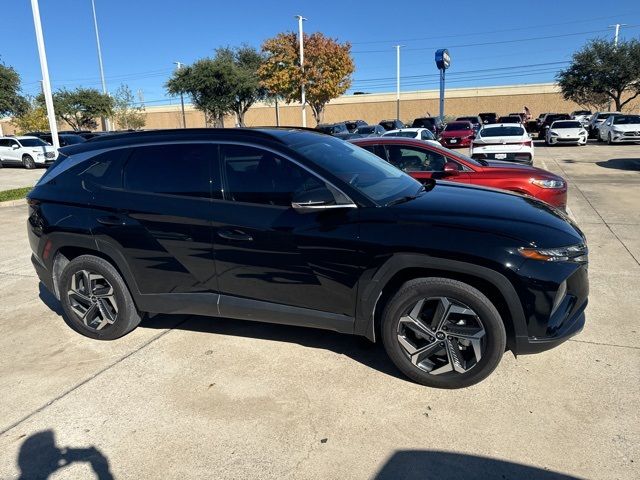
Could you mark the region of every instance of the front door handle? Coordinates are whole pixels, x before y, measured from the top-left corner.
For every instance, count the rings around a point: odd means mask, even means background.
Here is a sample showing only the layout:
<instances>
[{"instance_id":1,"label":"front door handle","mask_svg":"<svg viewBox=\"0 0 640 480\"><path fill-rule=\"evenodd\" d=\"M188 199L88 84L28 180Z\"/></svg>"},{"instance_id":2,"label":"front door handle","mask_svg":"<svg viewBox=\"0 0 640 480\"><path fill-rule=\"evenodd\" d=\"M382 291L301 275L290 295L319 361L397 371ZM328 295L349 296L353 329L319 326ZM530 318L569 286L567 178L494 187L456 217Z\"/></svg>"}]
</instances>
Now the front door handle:
<instances>
[{"instance_id":1,"label":"front door handle","mask_svg":"<svg viewBox=\"0 0 640 480\"><path fill-rule=\"evenodd\" d=\"M98 217L97 219L98 223L99 223L106 226L122 226L126 225L126 221L125 218L112 215L107 215L109 216Z\"/></svg>"},{"instance_id":2,"label":"front door handle","mask_svg":"<svg viewBox=\"0 0 640 480\"><path fill-rule=\"evenodd\" d=\"M222 238L229 240L240 241L251 241L253 240L252 236L240 230L236 229L225 229L217 231L217 235Z\"/></svg>"}]
</instances>

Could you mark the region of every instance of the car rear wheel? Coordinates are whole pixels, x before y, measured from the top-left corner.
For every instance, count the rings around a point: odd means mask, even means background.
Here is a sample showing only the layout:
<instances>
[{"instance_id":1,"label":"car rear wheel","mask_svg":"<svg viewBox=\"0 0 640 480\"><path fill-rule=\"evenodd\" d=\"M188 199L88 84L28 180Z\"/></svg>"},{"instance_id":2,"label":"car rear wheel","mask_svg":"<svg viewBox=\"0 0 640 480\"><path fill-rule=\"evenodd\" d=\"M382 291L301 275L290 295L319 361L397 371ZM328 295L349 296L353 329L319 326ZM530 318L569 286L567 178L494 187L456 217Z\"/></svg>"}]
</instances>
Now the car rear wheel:
<instances>
[{"instance_id":1,"label":"car rear wheel","mask_svg":"<svg viewBox=\"0 0 640 480\"><path fill-rule=\"evenodd\" d=\"M60 277L59 288L61 300L67 324L81 334L94 339L111 340L124 336L136 327L140 323L141 319L130 293L124 281L116 269L104 259L90 255L83 255L74 259L65 266Z\"/></svg>"},{"instance_id":2,"label":"car rear wheel","mask_svg":"<svg viewBox=\"0 0 640 480\"><path fill-rule=\"evenodd\" d=\"M460 281L444 278L421 278L406 282L385 307L383 315L382 332L384 346L393 363L408 377L418 383L431 387L452 389L466 387L477 383L486 378L498 365L505 350L506 342L505 327L497 310L488 298L477 289Z\"/></svg>"},{"instance_id":3,"label":"car rear wheel","mask_svg":"<svg viewBox=\"0 0 640 480\"><path fill-rule=\"evenodd\" d=\"M25 154L22 159L22 161L24 168L29 169L34 169L36 166L34 159L29 155Z\"/></svg>"}]
</instances>

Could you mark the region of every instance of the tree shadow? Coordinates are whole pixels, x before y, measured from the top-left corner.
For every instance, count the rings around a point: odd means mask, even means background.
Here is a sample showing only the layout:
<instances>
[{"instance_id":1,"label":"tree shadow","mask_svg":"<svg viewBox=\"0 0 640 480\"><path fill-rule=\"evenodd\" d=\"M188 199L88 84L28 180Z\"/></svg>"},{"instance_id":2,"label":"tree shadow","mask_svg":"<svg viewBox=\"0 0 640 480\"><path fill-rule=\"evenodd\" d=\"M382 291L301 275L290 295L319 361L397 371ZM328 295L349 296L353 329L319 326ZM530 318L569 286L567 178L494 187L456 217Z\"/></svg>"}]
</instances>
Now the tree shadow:
<instances>
[{"instance_id":1,"label":"tree shadow","mask_svg":"<svg viewBox=\"0 0 640 480\"><path fill-rule=\"evenodd\" d=\"M579 480L577 477L553 471L491 458L450 452L421 450L402 450L394 453L372 479L375 480L484 480L489 479L512 480Z\"/></svg>"},{"instance_id":2,"label":"tree shadow","mask_svg":"<svg viewBox=\"0 0 640 480\"><path fill-rule=\"evenodd\" d=\"M631 171L640 171L640 158L618 158L605 161L596 162L596 165L605 168L622 170Z\"/></svg>"},{"instance_id":3,"label":"tree shadow","mask_svg":"<svg viewBox=\"0 0 640 480\"><path fill-rule=\"evenodd\" d=\"M109 480L113 479L107 457L94 447L76 449L65 447L60 448L56 445L54 432L50 430L44 430L31 435L24 440L20 448L17 461L20 472L19 480L46 480L57 471L73 463L88 463L99 480Z\"/></svg>"}]
</instances>

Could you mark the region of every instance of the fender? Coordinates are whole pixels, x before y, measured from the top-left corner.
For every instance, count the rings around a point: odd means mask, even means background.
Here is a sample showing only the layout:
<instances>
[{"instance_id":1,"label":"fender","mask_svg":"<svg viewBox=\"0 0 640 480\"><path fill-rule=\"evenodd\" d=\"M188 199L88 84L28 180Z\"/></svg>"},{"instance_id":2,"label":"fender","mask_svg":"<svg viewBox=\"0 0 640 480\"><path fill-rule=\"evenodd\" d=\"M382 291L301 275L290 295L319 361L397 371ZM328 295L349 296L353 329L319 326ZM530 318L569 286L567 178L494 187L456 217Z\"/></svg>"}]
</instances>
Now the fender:
<instances>
[{"instance_id":1,"label":"fender","mask_svg":"<svg viewBox=\"0 0 640 480\"><path fill-rule=\"evenodd\" d=\"M469 263L411 253L399 253L392 256L375 271L365 272L360 281L359 296L356 311L356 320L353 333L364 336L375 342L375 321L374 316L377 302L381 295L384 288L395 275L403 270L411 268L422 268L459 273L475 277L490 283L499 290L506 302L511 318L504 318L503 321L510 323L515 337L511 343L512 348L516 349L520 342L528 338L525 317L519 298L511 282L503 275L495 270Z\"/></svg>"}]
</instances>

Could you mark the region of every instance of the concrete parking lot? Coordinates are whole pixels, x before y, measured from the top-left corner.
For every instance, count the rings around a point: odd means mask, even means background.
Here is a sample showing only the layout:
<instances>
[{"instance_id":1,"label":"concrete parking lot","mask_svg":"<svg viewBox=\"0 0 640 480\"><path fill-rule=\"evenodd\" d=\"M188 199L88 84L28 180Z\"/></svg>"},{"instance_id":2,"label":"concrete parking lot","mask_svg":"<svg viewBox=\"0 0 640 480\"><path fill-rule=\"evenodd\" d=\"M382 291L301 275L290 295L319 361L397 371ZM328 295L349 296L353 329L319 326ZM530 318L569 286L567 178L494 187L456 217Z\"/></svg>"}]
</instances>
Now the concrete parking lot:
<instances>
[{"instance_id":1,"label":"concrete parking lot","mask_svg":"<svg viewBox=\"0 0 640 480\"><path fill-rule=\"evenodd\" d=\"M0 258L0 478L96 478L349 479L398 479L541 478L638 479L640 474L640 301L640 145L609 146L592 143L585 147L536 147L536 164L564 176L570 183L569 210L589 237L591 294L585 331L558 348L539 355L515 357L507 353L495 373L480 384L457 392L429 389L409 382L389 363L382 348L358 338L292 327L198 317L160 316L145 320L140 328L116 342L100 342L83 338L64 325L57 302L39 284L29 260L24 206L0 209L0 228L3 242ZM0 169L0 185L11 184L24 170Z\"/></svg>"}]
</instances>

